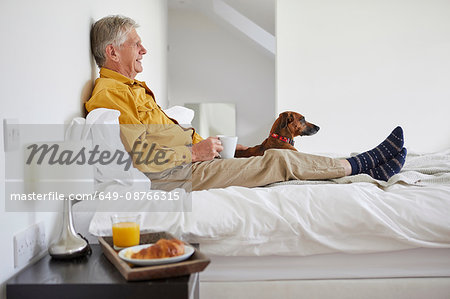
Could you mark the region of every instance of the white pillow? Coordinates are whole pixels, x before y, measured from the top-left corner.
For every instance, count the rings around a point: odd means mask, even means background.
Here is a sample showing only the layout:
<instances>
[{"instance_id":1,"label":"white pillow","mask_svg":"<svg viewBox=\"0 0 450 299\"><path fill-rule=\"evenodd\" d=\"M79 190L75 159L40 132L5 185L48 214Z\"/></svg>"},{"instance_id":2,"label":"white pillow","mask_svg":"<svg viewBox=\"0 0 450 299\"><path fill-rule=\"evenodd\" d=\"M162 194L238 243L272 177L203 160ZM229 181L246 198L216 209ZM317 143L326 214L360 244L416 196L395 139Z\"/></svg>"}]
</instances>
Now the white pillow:
<instances>
[{"instance_id":1,"label":"white pillow","mask_svg":"<svg viewBox=\"0 0 450 299\"><path fill-rule=\"evenodd\" d=\"M100 108L92 111L87 115L86 119L80 118L74 119L66 131L66 140L92 140L92 147L101 152L107 151L113 154L117 151L124 153L124 159L129 157L123 145L120 136L120 127L118 119L120 115L120 111L104 108ZM127 171L124 164L119 164L115 161L104 165L95 162L95 172L96 190L100 192L114 191L117 192L126 192L130 190L137 191L150 191L151 183L147 176L137 169L132 164Z\"/></svg>"},{"instance_id":2,"label":"white pillow","mask_svg":"<svg viewBox=\"0 0 450 299\"><path fill-rule=\"evenodd\" d=\"M120 111L111 109L99 108L90 112L85 119L80 117L73 120L66 132L66 140L92 140L94 148L97 144L99 151L108 151L113 153L117 150L126 153L126 151L120 137L120 128L119 121ZM124 165L120 165L116 163L110 163L106 165L102 165L95 163L96 169L95 175L96 185L96 190L101 192L114 191L118 191L118 186L123 193L130 190L137 191L146 191L150 190L151 183L147 176L146 176L132 165L129 170L124 170ZM177 120L180 124L190 126L194 115L194 111L188 108L180 106L174 106L163 111L170 117Z\"/></svg>"},{"instance_id":3,"label":"white pillow","mask_svg":"<svg viewBox=\"0 0 450 299\"><path fill-rule=\"evenodd\" d=\"M177 120L180 125L186 126L190 127L192 121L194 117L194 111L191 109L181 106L174 106L172 107L164 110L164 111L169 117L174 119Z\"/></svg>"}]
</instances>

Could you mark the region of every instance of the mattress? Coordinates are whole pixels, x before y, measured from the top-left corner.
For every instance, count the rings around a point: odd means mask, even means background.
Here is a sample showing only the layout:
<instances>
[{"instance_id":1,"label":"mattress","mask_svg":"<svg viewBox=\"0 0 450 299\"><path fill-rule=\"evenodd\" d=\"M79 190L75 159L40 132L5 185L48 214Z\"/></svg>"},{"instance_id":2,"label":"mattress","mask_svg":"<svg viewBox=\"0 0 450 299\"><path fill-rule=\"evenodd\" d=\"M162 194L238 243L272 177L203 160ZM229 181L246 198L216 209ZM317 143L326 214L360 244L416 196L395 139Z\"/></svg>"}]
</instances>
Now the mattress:
<instances>
[{"instance_id":1,"label":"mattress","mask_svg":"<svg viewBox=\"0 0 450 299\"><path fill-rule=\"evenodd\" d=\"M450 249L440 249L418 248L413 249L389 252L362 254L349 254L339 253L299 257L295 256L249 256L245 257L211 256L211 264L200 274L200 280L209 282L230 281L251 281L284 280L334 279L387 278L436 277L450 277Z\"/></svg>"},{"instance_id":2,"label":"mattress","mask_svg":"<svg viewBox=\"0 0 450 299\"><path fill-rule=\"evenodd\" d=\"M280 298L287 299L291 298L300 299L327 299L331 298L336 299L362 298L367 299L421 299L425 298L442 299L448 299L450 292L450 278L387 278L383 279L346 279L324 280L286 280L256 281L200 282L200 298L226 299L230 298L237 299L246 299L250 298L267 299Z\"/></svg>"}]
</instances>

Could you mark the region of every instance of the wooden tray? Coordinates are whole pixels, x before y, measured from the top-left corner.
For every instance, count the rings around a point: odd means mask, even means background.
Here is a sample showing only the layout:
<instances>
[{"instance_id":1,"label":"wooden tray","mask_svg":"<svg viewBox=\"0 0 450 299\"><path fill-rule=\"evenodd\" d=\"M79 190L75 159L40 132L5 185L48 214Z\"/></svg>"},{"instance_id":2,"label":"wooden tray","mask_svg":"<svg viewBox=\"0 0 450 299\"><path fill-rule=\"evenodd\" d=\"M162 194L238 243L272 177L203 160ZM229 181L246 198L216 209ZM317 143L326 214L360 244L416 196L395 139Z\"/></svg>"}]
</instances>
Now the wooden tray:
<instances>
[{"instance_id":1,"label":"wooden tray","mask_svg":"<svg viewBox=\"0 0 450 299\"><path fill-rule=\"evenodd\" d=\"M203 271L210 262L210 259L208 258L197 249L189 259L177 263L148 266L135 266L128 263L121 259L118 255L118 251L114 250L113 246L112 237L99 237L99 242L104 254L109 260L119 271L126 280L133 281L165 278L179 276L187 275L191 273L199 272ZM157 233L151 233L141 234L140 239L140 244L156 243L160 238L170 239L174 237L166 232L159 232Z\"/></svg>"}]
</instances>

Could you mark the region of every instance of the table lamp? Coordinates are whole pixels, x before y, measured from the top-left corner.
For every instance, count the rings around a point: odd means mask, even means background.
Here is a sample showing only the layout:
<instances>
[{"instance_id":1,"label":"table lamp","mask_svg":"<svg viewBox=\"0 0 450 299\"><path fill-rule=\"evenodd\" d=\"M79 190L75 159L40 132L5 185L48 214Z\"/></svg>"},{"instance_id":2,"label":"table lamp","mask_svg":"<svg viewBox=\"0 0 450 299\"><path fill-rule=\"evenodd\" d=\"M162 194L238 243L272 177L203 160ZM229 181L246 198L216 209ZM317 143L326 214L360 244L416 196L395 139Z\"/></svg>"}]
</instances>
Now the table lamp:
<instances>
[{"instance_id":1,"label":"table lamp","mask_svg":"<svg viewBox=\"0 0 450 299\"><path fill-rule=\"evenodd\" d=\"M91 146L89 142L79 141L68 141L64 142L56 142L36 143L31 146L27 147L27 157L28 179L30 183L31 190L37 194L51 194L60 201L64 200L63 211L62 226L57 241L51 244L48 249L49 253L53 258L62 259L67 259L74 258L86 255L90 249L88 243L81 237L76 232L73 225L72 212L72 204L80 194L87 195L94 193L94 167L88 163L88 156Z\"/></svg>"}]
</instances>

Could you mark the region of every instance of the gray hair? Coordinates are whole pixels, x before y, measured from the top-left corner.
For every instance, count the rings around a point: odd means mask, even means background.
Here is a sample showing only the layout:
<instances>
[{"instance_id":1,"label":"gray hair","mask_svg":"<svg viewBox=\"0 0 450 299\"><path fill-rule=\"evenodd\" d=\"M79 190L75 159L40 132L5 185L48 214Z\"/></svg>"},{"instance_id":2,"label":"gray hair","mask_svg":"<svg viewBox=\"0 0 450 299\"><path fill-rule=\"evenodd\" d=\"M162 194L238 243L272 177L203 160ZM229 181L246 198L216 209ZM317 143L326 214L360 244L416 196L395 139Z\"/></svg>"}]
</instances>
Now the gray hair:
<instances>
[{"instance_id":1,"label":"gray hair","mask_svg":"<svg viewBox=\"0 0 450 299\"><path fill-rule=\"evenodd\" d=\"M90 34L91 48L92 53L98 66L101 67L104 65L106 58L106 54L105 54L107 45L112 44L117 47L120 47L126 40L127 36L131 30L140 26L135 21L130 18L119 15L114 15L102 18L93 24Z\"/></svg>"}]
</instances>

